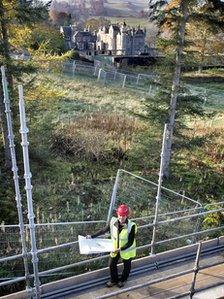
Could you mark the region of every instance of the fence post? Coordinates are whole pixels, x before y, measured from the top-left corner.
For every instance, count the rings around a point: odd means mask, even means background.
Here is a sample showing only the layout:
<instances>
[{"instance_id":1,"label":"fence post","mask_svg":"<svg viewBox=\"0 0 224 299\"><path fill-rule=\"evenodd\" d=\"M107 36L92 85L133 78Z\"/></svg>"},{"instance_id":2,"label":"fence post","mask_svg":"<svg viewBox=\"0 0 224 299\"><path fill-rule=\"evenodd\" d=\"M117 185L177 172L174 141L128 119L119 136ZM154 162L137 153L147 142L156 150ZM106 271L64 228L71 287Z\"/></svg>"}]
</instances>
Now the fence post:
<instances>
[{"instance_id":1,"label":"fence post","mask_svg":"<svg viewBox=\"0 0 224 299\"><path fill-rule=\"evenodd\" d=\"M116 80L117 70L115 70L114 73L114 80Z\"/></svg>"},{"instance_id":2,"label":"fence post","mask_svg":"<svg viewBox=\"0 0 224 299\"><path fill-rule=\"evenodd\" d=\"M122 88L126 87L125 86L127 75L124 75L123 84L122 83Z\"/></svg>"},{"instance_id":3,"label":"fence post","mask_svg":"<svg viewBox=\"0 0 224 299\"><path fill-rule=\"evenodd\" d=\"M204 96L203 107L205 107L207 100L207 92L205 88L204 92Z\"/></svg>"},{"instance_id":4,"label":"fence post","mask_svg":"<svg viewBox=\"0 0 224 299\"><path fill-rule=\"evenodd\" d=\"M119 183L120 175L120 170L118 170L117 173L115 181L113 188L110 204L110 206L108 212L107 220L107 224L109 224L113 211L114 206L115 204L117 191Z\"/></svg>"},{"instance_id":5,"label":"fence post","mask_svg":"<svg viewBox=\"0 0 224 299\"><path fill-rule=\"evenodd\" d=\"M149 96L151 93L152 89L152 85L150 85L148 92Z\"/></svg>"},{"instance_id":6,"label":"fence post","mask_svg":"<svg viewBox=\"0 0 224 299\"><path fill-rule=\"evenodd\" d=\"M156 234L157 219L158 217L159 206L161 195L161 191L163 176L164 160L164 156L166 148L167 129L167 125L166 123L164 127L163 138L162 149L161 154L160 167L160 171L159 175L157 192L156 201L155 214L153 224L153 233L151 243L151 253L149 254L153 255L154 253L154 246Z\"/></svg>"},{"instance_id":7,"label":"fence post","mask_svg":"<svg viewBox=\"0 0 224 299\"><path fill-rule=\"evenodd\" d=\"M93 76L96 76L97 70L97 66L95 66Z\"/></svg>"},{"instance_id":8,"label":"fence post","mask_svg":"<svg viewBox=\"0 0 224 299\"><path fill-rule=\"evenodd\" d=\"M107 73L108 72L104 71L104 75L105 73L104 78L104 86L106 83L106 79Z\"/></svg>"},{"instance_id":9,"label":"fence post","mask_svg":"<svg viewBox=\"0 0 224 299\"><path fill-rule=\"evenodd\" d=\"M72 67L72 71L73 77L75 75L76 65L76 61L74 60Z\"/></svg>"},{"instance_id":10,"label":"fence post","mask_svg":"<svg viewBox=\"0 0 224 299\"><path fill-rule=\"evenodd\" d=\"M12 123L11 109L10 104L10 100L8 90L7 81L5 73L5 69L4 66L1 66L2 82L4 97L4 101L6 117L7 122L8 136L10 151L12 167L13 176L15 193L15 198L17 205L18 218L19 222L20 238L21 239L23 259L25 275L26 287L26 289L29 299L32 291L32 289L30 285L27 253L26 238L24 222L23 218L22 205L21 195L19 183L18 169L15 148L14 137Z\"/></svg>"},{"instance_id":11,"label":"fence post","mask_svg":"<svg viewBox=\"0 0 224 299\"><path fill-rule=\"evenodd\" d=\"M192 299L195 293L195 286L197 275L199 271L199 261L201 252L202 244L203 243L199 242L198 247L198 248L195 261L195 265L193 270L194 274L193 272L193 277L191 286L190 290L189 294L190 292L190 299Z\"/></svg>"},{"instance_id":12,"label":"fence post","mask_svg":"<svg viewBox=\"0 0 224 299\"><path fill-rule=\"evenodd\" d=\"M138 85L139 84L140 76L142 74L138 74L137 79L136 85L137 84Z\"/></svg>"},{"instance_id":13,"label":"fence post","mask_svg":"<svg viewBox=\"0 0 224 299\"><path fill-rule=\"evenodd\" d=\"M100 68L98 75L97 81L99 81L101 76L102 69Z\"/></svg>"},{"instance_id":14,"label":"fence post","mask_svg":"<svg viewBox=\"0 0 224 299\"><path fill-rule=\"evenodd\" d=\"M29 143L27 139L27 134L29 130L26 125L26 118L24 101L23 94L23 89L22 85L19 85L19 101L20 123L20 130L22 141L21 143L23 152L24 173L25 183L25 187L27 198L28 216L30 233L31 245L31 251L33 267L34 275L34 279L35 293L36 299L40 299L40 284L38 266L38 259L36 242L35 227L35 222L34 220L35 216L33 211L32 190L31 178L32 176L30 171L29 158L29 153L28 149Z\"/></svg>"}]
</instances>

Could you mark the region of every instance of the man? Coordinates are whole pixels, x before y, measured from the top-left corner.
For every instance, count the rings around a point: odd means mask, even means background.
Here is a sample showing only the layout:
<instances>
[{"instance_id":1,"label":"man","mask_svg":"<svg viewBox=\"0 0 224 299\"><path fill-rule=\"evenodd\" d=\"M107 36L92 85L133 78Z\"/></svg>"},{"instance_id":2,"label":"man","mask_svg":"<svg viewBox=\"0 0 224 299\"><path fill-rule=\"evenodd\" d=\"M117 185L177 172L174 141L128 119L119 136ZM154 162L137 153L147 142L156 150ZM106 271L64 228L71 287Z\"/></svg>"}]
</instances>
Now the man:
<instances>
[{"instance_id":1,"label":"man","mask_svg":"<svg viewBox=\"0 0 224 299\"><path fill-rule=\"evenodd\" d=\"M106 233L106 232L110 231L111 237L114 243L115 250L110 253L109 266L111 279L106 284L107 287L111 287L115 285L119 287L123 287L130 274L132 257L133 259L136 255L136 242L135 237L137 230L136 224L128 219L129 213L129 208L126 204L122 204L118 207L117 211L117 218L112 216L110 223L103 229L90 236L87 236L87 238L94 238ZM118 273L117 265L120 258L123 260L123 264L124 266L122 274L119 280Z\"/></svg>"}]
</instances>

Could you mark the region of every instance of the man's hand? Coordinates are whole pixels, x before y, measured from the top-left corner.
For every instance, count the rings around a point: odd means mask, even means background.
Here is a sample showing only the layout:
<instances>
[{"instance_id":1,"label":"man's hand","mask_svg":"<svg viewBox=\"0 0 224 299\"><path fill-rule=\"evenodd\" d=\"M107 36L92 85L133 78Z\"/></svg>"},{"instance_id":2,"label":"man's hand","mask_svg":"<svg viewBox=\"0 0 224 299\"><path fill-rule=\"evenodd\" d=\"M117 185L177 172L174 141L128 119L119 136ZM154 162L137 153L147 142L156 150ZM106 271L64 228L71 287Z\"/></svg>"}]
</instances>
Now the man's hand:
<instances>
[{"instance_id":1,"label":"man's hand","mask_svg":"<svg viewBox=\"0 0 224 299\"><path fill-rule=\"evenodd\" d=\"M87 235L86 238L87 239L91 239L92 238L91 235Z\"/></svg>"}]
</instances>

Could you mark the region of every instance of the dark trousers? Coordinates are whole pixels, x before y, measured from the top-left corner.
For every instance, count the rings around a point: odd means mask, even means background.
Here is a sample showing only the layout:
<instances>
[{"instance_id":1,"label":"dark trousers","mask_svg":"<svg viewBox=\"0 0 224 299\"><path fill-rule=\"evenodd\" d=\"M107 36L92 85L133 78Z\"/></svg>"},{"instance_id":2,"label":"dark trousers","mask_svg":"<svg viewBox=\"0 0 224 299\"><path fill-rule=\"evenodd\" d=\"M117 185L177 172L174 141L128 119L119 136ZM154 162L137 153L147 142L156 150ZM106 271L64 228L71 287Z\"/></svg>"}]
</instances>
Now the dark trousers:
<instances>
[{"instance_id":1,"label":"dark trousers","mask_svg":"<svg viewBox=\"0 0 224 299\"><path fill-rule=\"evenodd\" d=\"M109 262L110 274L111 278L111 282L113 282L117 283L119 280L118 276L118 272L117 265L120 257L120 253L119 253L114 257L110 257ZM121 281L123 282L127 280L129 276L131 268L131 260L132 260L131 258L127 260L123 259L123 271L120 280Z\"/></svg>"}]
</instances>

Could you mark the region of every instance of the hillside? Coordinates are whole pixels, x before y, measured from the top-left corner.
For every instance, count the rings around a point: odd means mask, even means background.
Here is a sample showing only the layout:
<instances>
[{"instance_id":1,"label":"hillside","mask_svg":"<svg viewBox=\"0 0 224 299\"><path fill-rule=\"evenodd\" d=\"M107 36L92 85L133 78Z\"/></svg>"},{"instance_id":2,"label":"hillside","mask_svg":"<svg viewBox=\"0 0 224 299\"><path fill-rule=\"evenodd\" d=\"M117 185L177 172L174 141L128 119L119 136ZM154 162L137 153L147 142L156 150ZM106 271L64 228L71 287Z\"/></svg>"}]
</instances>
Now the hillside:
<instances>
[{"instance_id":1,"label":"hillside","mask_svg":"<svg viewBox=\"0 0 224 299\"><path fill-rule=\"evenodd\" d=\"M126 0L121 1L117 0L89 0L84 2L80 0L71 1L65 0L57 1L59 0L52 0L50 8L50 14L54 19L54 15L62 13L63 14L71 15L71 17L79 20L81 16L85 18L89 16L110 16L108 17L116 16L123 17L132 16L138 17L141 11L147 10L147 0L139 0L135 1L131 0L130 1Z\"/></svg>"},{"instance_id":2,"label":"hillside","mask_svg":"<svg viewBox=\"0 0 224 299\"><path fill-rule=\"evenodd\" d=\"M134 91L107 86L103 86L92 79L77 75L73 78L63 75L49 75L39 75L37 83L30 90L26 90L27 106L30 134L31 165L33 176L35 206L42 210L42 217L46 217L49 209L53 211L54 221L80 220L80 204L85 209L91 208L91 218L98 219L99 215L99 206L102 213L106 211L117 169L123 168L144 176L157 182L161 146L162 130L158 130L153 123L134 115L137 111L140 113L145 111L147 98ZM175 148L172 161L172 174L169 181L163 183L175 190L184 190L190 197L207 202L220 200L223 189L223 167L222 163L224 150L223 143L224 124L223 119L223 104L220 98L224 92L223 85L218 83L216 85L207 83L204 87L209 97L206 103L208 109L216 107L222 108L214 118L196 120L195 118L186 119L186 124L190 130L183 130L187 146L180 145ZM61 213L61 206L67 202L70 208L69 213ZM47 91L50 95L52 92L52 97L46 101L43 94ZM201 86L191 85L196 90ZM187 144L194 138L191 146ZM214 194L213 185L217 186ZM217 92L213 93L214 87Z\"/></svg>"},{"instance_id":3,"label":"hillside","mask_svg":"<svg viewBox=\"0 0 224 299\"><path fill-rule=\"evenodd\" d=\"M131 0L129 1L125 0L121 1L117 0L107 0L106 4L105 2L105 7L107 12L107 16L110 17L138 17L141 10L147 10L148 6L147 5L147 1L145 0L139 0L135 1Z\"/></svg>"}]
</instances>

